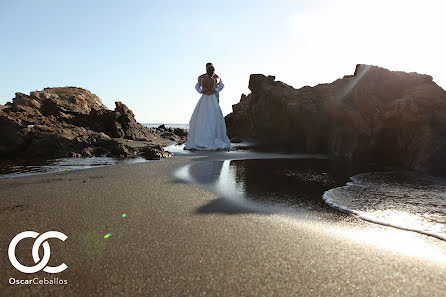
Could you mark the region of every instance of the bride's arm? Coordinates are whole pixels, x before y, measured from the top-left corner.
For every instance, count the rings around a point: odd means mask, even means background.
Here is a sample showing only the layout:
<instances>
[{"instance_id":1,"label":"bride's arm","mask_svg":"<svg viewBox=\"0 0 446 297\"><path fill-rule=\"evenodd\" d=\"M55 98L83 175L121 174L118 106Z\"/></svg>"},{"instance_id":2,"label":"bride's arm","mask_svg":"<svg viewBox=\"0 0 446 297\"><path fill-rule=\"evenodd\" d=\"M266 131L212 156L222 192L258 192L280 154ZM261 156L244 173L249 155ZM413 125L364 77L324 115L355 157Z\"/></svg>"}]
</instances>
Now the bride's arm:
<instances>
[{"instance_id":1,"label":"bride's arm","mask_svg":"<svg viewBox=\"0 0 446 297\"><path fill-rule=\"evenodd\" d=\"M201 94L202 92L201 86L199 82L197 82L197 84L195 86L196 91Z\"/></svg>"},{"instance_id":2,"label":"bride's arm","mask_svg":"<svg viewBox=\"0 0 446 297\"><path fill-rule=\"evenodd\" d=\"M221 78L220 79L218 86L217 84L216 91L219 92L224 88L224 85Z\"/></svg>"}]
</instances>

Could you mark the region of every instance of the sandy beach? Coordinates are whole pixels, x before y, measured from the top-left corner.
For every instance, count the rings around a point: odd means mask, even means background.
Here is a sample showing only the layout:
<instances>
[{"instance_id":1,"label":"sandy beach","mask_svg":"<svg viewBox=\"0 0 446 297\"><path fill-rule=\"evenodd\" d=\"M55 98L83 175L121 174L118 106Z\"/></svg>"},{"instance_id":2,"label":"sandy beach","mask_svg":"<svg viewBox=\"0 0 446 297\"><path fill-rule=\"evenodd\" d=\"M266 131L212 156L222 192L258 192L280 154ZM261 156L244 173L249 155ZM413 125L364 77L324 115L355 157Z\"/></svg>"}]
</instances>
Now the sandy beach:
<instances>
[{"instance_id":1,"label":"sandy beach","mask_svg":"<svg viewBox=\"0 0 446 297\"><path fill-rule=\"evenodd\" d=\"M240 209L215 193L198 185L179 179L176 172L187 164L213 159L275 157L267 154L252 154L247 152L187 154L158 161L61 172L0 180L0 261L1 269L0 296L295 296L446 296L446 242L419 234L373 224L346 215L339 221L310 212L268 213ZM52 230L68 235L68 240L48 239L52 252L49 265L54 266L64 263L69 267L56 275L42 272L27 275L18 271L10 264L7 251L12 237L26 230L42 233ZM66 279L66 285L9 285L9 279L35 279ZM24 239L16 249L17 258L25 265L34 265L31 255L33 239Z\"/></svg>"}]
</instances>

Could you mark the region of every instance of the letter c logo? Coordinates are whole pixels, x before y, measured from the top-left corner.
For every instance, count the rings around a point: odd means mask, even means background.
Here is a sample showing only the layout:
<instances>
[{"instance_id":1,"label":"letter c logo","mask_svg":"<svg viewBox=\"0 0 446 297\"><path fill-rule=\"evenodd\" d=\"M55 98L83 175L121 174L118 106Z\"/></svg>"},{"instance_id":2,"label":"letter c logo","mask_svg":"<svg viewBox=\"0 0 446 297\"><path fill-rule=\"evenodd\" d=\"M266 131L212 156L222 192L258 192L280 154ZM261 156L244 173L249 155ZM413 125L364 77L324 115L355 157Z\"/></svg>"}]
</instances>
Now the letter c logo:
<instances>
[{"instance_id":1,"label":"letter c logo","mask_svg":"<svg viewBox=\"0 0 446 297\"><path fill-rule=\"evenodd\" d=\"M11 264L18 270L24 273L34 273L38 271L42 270L48 273L57 273L61 272L67 268L67 265L64 263L56 267L47 266L50 258L50 246L46 240L49 238L57 238L64 242L67 238L66 234L56 231L51 231L43 233L39 237L39 233L32 231L25 231L15 236L10 243L8 250L8 254ZM25 238L37 238L34 243L32 249L32 256L35 263L37 263L35 266L25 266L18 262L15 253L15 249L18 243ZM40 264L39 262L40 260L38 252L40 247L43 243L44 254Z\"/></svg>"}]
</instances>

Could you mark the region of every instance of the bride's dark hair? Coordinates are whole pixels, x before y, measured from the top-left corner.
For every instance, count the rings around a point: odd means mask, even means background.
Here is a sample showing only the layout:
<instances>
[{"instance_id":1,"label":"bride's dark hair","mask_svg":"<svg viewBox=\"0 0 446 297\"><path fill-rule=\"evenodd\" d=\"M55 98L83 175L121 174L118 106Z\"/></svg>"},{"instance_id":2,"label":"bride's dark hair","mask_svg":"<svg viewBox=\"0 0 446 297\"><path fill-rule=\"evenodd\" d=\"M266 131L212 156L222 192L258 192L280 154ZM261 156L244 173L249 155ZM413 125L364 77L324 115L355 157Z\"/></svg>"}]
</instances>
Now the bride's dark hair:
<instances>
[{"instance_id":1,"label":"bride's dark hair","mask_svg":"<svg viewBox=\"0 0 446 297\"><path fill-rule=\"evenodd\" d=\"M215 71L215 68L211 65L207 67L206 70L207 75L212 77Z\"/></svg>"}]
</instances>

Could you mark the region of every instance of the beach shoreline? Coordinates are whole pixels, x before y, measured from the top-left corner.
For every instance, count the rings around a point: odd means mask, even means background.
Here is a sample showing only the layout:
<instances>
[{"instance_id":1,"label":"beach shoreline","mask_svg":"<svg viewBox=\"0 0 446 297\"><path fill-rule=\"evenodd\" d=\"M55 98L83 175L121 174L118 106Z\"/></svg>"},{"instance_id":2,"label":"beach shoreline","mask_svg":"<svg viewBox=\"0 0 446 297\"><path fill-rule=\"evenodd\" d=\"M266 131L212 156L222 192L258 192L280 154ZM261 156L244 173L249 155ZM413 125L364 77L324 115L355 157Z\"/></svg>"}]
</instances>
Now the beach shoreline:
<instances>
[{"instance_id":1,"label":"beach shoreline","mask_svg":"<svg viewBox=\"0 0 446 297\"><path fill-rule=\"evenodd\" d=\"M189 164L206 160L259 158L274 157L273 154L255 154L248 152L214 153L184 153L184 155L156 161L69 171L0 180L1 211L0 215L2 223L0 261L3 272L0 290L7 295L24 296L62 295L66 296L155 295L159 296L178 295L326 295L351 296L402 295L407 296L424 295L437 296L445 294L446 264L446 248L442 242L422 235L362 222L358 218L338 223L321 219L309 212L289 215L274 213L245 212L232 214L221 212L199 213L199 209L222 197L194 183L187 183L174 175L178 169ZM49 265L67 264L68 268L56 276L69 282L65 285L10 285L7 279L47 278L53 275L42 272L30 275L21 273L12 267L6 253L10 241L17 234L26 230L31 230L41 233L52 230L62 232L69 237L65 242L50 238L51 258ZM30 255L33 240L25 241L17 249L17 257L27 265L34 264ZM388 242L397 237L398 242Z\"/></svg>"}]
</instances>

